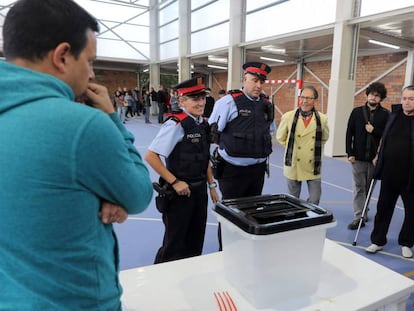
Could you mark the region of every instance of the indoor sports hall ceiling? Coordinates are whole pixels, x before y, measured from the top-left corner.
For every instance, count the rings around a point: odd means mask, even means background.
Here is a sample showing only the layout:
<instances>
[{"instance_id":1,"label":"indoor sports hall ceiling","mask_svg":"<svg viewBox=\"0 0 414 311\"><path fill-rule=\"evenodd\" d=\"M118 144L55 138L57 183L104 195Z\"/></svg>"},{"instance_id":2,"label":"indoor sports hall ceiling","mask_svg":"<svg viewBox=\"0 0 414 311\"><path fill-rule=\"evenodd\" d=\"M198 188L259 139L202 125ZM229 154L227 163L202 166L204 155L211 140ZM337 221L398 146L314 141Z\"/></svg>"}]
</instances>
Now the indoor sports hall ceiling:
<instances>
[{"instance_id":1,"label":"indoor sports hall ceiling","mask_svg":"<svg viewBox=\"0 0 414 311\"><path fill-rule=\"evenodd\" d=\"M135 34L148 27L149 21L149 0L75 0L81 5L94 14L101 24L101 31L98 44L102 47L102 51L98 51L97 68L110 68L137 71L147 66L149 53L148 38L138 39ZM319 28L267 38L266 40L242 45L245 49L245 56L247 61L256 61L263 57L281 60L285 63L296 63L300 61L309 62L330 59L332 55L334 24ZM358 56L400 52L414 49L414 6L404 8L359 18L352 21L351 25L359 25L359 43ZM223 69L215 69L207 67L208 64L215 64L221 66L227 66L208 58L208 54L227 59L227 48L211 51L203 55L192 56L194 71L205 74L214 71L223 71ZM6 14L15 1L9 0L0 0L0 26L2 25ZM161 73L176 73L177 67L176 61L161 62ZM368 42L371 39L396 45L399 49L382 46ZM273 61L268 61L269 65L276 66L284 63ZM0 51L2 46L2 37L0 37Z\"/></svg>"},{"instance_id":2,"label":"indoor sports hall ceiling","mask_svg":"<svg viewBox=\"0 0 414 311\"><path fill-rule=\"evenodd\" d=\"M354 20L351 24L355 25L359 25L359 32L358 55L362 56L402 52L414 49L414 6L411 7L360 18ZM314 30L307 30L294 34L288 34L271 38L265 41L245 44L247 61L259 61L261 57L266 57L283 61L286 63L296 63L301 60L308 62L331 59L332 55L334 25L328 25L327 27ZM369 42L369 40L374 40L391 44L399 48L394 48L386 47ZM201 57L194 60L194 64L208 64L208 57ZM227 57L227 50L220 53L215 53L216 56ZM268 61L273 66L284 63ZM272 48L273 52L268 48Z\"/></svg>"}]
</instances>

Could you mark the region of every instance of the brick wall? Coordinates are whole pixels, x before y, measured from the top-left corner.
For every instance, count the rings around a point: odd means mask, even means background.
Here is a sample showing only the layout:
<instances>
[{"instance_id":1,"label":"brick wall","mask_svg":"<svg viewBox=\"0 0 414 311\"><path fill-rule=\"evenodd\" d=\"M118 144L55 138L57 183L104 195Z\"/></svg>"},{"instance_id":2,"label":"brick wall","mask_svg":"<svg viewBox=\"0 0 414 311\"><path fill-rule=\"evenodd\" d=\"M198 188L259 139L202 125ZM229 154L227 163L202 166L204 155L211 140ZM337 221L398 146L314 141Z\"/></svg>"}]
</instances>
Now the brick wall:
<instances>
[{"instance_id":1,"label":"brick wall","mask_svg":"<svg viewBox=\"0 0 414 311\"><path fill-rule=\"evenodd\" d=\"M397 64L407 56L406 52L391 54L359 57L357 60L356 79L356 88L355 92L361 89ZM295 89L295 84L286 84L282 85L274 84L272 85L265 85L263 89L269 95L274 93L273 101L276 105L276 121L280 120L281 114L277 111L279 110L283 113L294 108L296 100ZM388 109L393 104L400 102L401 90L403 86L405 78L405 63L404 63L379 80L379 81L385 84L388 94L382 105ZM328 90L315 78L306 70L304 70L304 84L310 84L316 87L319 93L318 110L325 112L327 111L328 97ZM327 85L329 85L330 74L331 70L331 61L321 61L304 64L308 69ZM269 80L286 79L296 79L296 65L274 66L268 77ZM227 73L215 74L213 81L215 82L212 88L214 97L217 98L217 93L220 88L218 85L227 86ZM355 97L354 106L359 106L365 103L365 93L364 91Z\"/></svg>"},{"instance_id":2,"label":"brick wall","mask_svg":"<svg viewBox=\"0 0 414 311\"><path fill-rule=\"evenodd\" d=\"M97 69L99 70L95 70L95 77L96 75L95 81L98 83L103 85L108 88L109 93L111 98L120 85L121 88L125 87L128 89L134 89L137 85L137 74L133 72L118 71L106 70L101 70Z\"/></svg>"},{"instance_id":3,"label":"brick wall","mask_svg":"<svg viewBox=\"0 0 414 311\"><path fill-rule=\"evenodd\" d=\"M398 63L406 57L408 53L402 52L401 53L364 57L358 58L356 87L358 90ZM383 106L390 108L391 104L395 104L400 102L401 90L404 85L405 77L405 69L406 63L403 64L378 81L383 83L387 89L387 98L383 101ZM362 92L356 99L359 105L365 102L365 92Z\"/></svg>"},{"instance_id":4,"label":"brick wall","mask_svg":"<svg viewBox=\"0 0 414 311\"><path fill-rule=\"evenodd\" d=\"M357 61L356 78L356 91L361 89L397 64L407 56L406 52L391 54L359 57ZM282 113L292 109L297 101L296 97L294 84L266 84L263 89L269 95L273 94L273 100L276 105L276 120L279 121ZM127 88L132 90L137 84L137 74L133 72L127 72L107 70L95 70L96 82L106 85L112 97L118 86ZM399 103L401 92L405 78L405 63L378 80L386 85L388 95L383 104L385 107L390 108L391 104ZM327 112L328 96L328 90L306 70L304 70L304 84L310 84L316 87L319 93L319 99L317 109L323 112ZM331 70L331 61L321 61L304 64L309 70L327 85L329 85L330 74ZM295 71L297 67L294 63L293 65L277 66L273 67L272 72L268 75L269 80L286 79L295 79L296 75ZM226 89L227 83L227 73L220 73L213 76L213 85L210 86L214 97L218 98L218 90L222 88ZM365 101L365 93L364 91L355 97L354 106L362 105Z\"/></svg>"}]
</instances>

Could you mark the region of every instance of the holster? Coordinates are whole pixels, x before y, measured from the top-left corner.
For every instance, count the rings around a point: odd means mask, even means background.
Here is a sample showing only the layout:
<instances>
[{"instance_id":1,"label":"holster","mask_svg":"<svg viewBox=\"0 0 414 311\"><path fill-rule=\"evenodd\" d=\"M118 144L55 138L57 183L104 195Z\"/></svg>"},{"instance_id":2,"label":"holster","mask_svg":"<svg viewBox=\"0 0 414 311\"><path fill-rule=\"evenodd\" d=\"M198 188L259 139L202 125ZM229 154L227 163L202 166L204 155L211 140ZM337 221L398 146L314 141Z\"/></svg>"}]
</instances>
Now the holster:
<instances>
[{"instance_id":1,"label":"holster","mask_svg":"<svg viewBox=\"0 0 414 311\"><path fill-rule=\"evenodd\" d=\"M153 187L155 191L157 191L158 195L155 198L156 207L157 209L160 213L163 213L168 210L169 202L173 197L175 195L175 191L166 183L165 184L161 186L160 183L154 182L153 183Z\"/></svg>"},{"instance_id":2,"label":"holster","mask_svg":"<svg viewBox=\"0 0 414 311\"><path fill-rule=\"evenodd\" d=\"M211 124L210 129L210 138L209 136L210 143L213 143L218 145L220 141L220 133L218 129L218 125L216 121L215 123Z\"/></svg>"},{"instance_id":3,"label":"holster","mask_svg":"<svg viewBox=\"0 0 414 311\"><path fill-rule=\"evenodd\" d=\"M216 179L220 179L222 175L224 166L224 161L220 156L218 152L218 147L216 147L213 152L210 156L210 160L212 169L213 177Z\"/></svg>"}]
</instances>

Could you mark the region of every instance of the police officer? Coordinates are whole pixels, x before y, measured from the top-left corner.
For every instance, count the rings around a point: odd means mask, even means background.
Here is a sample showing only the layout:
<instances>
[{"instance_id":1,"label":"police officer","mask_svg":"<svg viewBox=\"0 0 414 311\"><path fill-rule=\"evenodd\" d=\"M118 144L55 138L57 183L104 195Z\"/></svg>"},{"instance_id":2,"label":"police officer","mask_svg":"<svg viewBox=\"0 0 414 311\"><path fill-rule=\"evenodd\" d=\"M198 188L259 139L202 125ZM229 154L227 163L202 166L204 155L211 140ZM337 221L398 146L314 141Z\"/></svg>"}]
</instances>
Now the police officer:
<instances>
[{"instance_id":1,"label":"police officer","mask_svg":"<svg viewBox=\"0 0 414 311\"><path fill-rule=\"evenodd\" d=\"M274 107L262 94L262 87L271 68L266 64L258 62L250 62L243 65L244 73L242 90L230 90L229 94L218 100L209 119L214 136L218 145L218 154L221 160L217 178L218 178L220 190L224 199L237 198L256 195L260 195L263 187L266 168L266 159L272 151L270 128L274 118Z\"/></svg>"},{"instance_id":2,"label":"police officer","mask_svg":"<svg viewBox=\"0 0 414 311\"><path fill-rule=\"evenodd\" d=\"M207 205L208 201L207 188L209 189L211 198L214 203L218 201L218 196L209 161L209 126L202 116L204 111L206 91L201 78L194 78L178 84L174 87L178 92L179 103L182 109L168 115L160 130L148 149L145 159L149 164L160 176L160 186L167 184L167 189L173 190L174 195L170 199L164 209L162 217L165 227L165 232L162 246L158 251L155 259L155 263L163 262L201 255L204 239L207 216ZM165 165L161 158L162 156L165 160Z\"/></svg>"},{"instance_id":3,"label":"police officer","mask_svg":"<svg viewBox=\"0 0 414 311\"><path fill-rule=\"evenodd\" d=\"M260 62L250 62L243 65L244 73L242 90L229 91L229 94L217 100L209 120L214 141L218 146L215 158L216 165L215 176L218 180L223 199L237 198L258 195L262 193L264 182L264 176L267 168L266 159L272 151L272 145L270 127L274 119L274 106L263 96L262 87L271 69L268 65ZM219 243L219 250L222 250L220 226L218 231Z\"/></svg>"}]
</instances>

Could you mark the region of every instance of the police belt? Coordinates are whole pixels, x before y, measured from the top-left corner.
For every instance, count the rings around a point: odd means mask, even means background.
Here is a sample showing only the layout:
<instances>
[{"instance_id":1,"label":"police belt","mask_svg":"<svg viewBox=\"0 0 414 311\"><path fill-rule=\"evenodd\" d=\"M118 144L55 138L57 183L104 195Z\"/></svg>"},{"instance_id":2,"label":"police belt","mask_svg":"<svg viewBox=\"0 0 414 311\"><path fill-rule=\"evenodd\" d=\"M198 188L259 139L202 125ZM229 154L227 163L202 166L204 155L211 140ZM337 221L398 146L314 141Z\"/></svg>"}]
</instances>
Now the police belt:
<instances>
[{"instance_id":1,"label":"police belt","mask_svg":"<svg viewBox=\"0 0 414 311\"><path fill-rule=\"evenodd\" d=\"M254 164L248 165L235 165L225 160L221 157L220 157L222 161L224 166L228 166L236 168L245 167L251 168L260 167L266 165L266 160L262 162Z\"/></svg>"},{"instance_id":2,"label":"police belt","mask_svg":"<svg viewBox=\"0 0 414 311\"><path fill-rule=\"evenodd\" d=\"M172 186L170 184L166 183L161 186L161 184L157 182L153 182L153 187L156 192L161 196L165 196L167 199L171 200L176 193ZM204 185L206 185L206 181L202 180L203 181L191 182L187 182L185 181L189 186L190 189L195 189L200 187Z\"/></svg>"}]
</instances>

